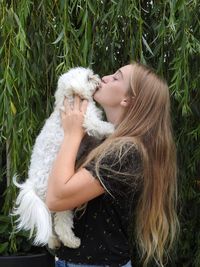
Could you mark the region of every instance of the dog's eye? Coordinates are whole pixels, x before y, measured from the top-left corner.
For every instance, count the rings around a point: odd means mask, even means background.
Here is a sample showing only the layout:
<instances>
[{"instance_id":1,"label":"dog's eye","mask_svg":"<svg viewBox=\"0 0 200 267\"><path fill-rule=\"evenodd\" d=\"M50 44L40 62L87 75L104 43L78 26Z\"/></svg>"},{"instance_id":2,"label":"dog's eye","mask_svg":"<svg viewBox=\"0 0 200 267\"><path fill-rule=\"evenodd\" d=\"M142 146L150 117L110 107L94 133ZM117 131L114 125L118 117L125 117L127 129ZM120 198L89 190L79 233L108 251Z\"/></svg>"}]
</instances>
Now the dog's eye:
<instances>
[{"instance_id":1,"label":"dog's eye","mask_svg":"<svg viewBox=\"0 0 200 267\"><path fill-rule=\"evenodd\" d=\"M91 81L92 79L92 77L90 76L88 76L88 81Z\"/></svg>"}]
</instances>

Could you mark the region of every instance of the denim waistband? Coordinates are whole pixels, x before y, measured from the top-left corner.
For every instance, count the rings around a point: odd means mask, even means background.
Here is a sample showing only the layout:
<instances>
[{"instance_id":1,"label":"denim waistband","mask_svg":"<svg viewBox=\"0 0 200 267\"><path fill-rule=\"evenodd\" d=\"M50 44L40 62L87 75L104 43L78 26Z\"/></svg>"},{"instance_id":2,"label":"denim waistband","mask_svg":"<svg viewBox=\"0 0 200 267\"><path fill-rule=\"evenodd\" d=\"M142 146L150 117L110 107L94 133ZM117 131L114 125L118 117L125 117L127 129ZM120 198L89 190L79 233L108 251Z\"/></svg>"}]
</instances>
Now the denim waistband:
<instances>
[{"instance_id":1,"label":"denim waistband","mask_svg":"<svg viewBox=\"0 0 200 267\"><path fill-rule=\"evenodd\" d=\"M56 265L54 266L59 267L112 267L109 265L95 265L79 264L66 262L62 260L58 260L57 262L56 260ZM129 261L124 265L120 267L132 267L131 262L132 261Z\"/></svg>"}]
</instances>

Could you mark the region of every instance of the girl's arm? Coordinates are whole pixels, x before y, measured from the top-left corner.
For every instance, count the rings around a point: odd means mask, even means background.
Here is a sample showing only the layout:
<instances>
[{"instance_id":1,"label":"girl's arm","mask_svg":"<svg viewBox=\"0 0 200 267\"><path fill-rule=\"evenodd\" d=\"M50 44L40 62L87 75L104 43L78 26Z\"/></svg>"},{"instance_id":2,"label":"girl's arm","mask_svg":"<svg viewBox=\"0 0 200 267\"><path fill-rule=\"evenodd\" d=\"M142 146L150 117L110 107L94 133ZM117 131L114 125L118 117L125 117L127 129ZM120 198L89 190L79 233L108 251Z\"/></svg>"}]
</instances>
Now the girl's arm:
<instances>
[{"instance_id":1,"label":"girl's arm","mask_svg":"<svg viewBox=\"0 0 200 267\"><path fill-rule=\"evenodd\" d=\"M58 154L52 168L48 181L48 186L46 198L46 203L49 209L53 211L60 211L74 208L79 206L84 203L104 193L105 189L101 186L100 182L91 175L90 172L83 168L76 173L75 172L75 162L78 150L82 139L85 133L82 127L85 111L86 113L87 104L85 101L81 102L80 98L76 96L73 108L70 108L69 104L65 99L65 109L66 113L61 113L62 123L64 131L64 139L62 143Z\"/></svg>"}]
</instances>

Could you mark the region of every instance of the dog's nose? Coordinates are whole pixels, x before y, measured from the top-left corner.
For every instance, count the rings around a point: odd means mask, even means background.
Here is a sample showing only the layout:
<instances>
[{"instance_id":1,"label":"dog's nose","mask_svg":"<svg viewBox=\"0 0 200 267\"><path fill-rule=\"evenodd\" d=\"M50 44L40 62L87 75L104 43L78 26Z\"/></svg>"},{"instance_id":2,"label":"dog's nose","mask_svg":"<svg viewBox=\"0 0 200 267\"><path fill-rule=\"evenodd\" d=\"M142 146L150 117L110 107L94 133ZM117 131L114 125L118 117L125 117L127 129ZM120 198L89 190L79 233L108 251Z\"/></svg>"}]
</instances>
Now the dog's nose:
<instances>
[{"instance_id":1,"label":"dog's nose","mask_svg":"<svg viewBox=\"0 0 200 267\"><path fill-rule=\"evenodd\" d=\"M96 74L93 75L88 77L89 80L99 81L100 79L98 75Z\"/></svg>"}]
</instances>

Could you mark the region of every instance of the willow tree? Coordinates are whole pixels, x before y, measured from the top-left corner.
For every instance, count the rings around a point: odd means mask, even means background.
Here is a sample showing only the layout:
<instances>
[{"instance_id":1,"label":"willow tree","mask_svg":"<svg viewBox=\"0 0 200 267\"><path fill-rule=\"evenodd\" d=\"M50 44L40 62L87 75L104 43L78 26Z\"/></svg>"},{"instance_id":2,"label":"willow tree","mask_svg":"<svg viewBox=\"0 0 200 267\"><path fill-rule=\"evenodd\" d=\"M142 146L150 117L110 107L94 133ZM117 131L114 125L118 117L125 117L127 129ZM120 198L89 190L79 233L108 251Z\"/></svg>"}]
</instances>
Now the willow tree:
<instances>
[{"instance_id":1,"label":"willow tree","mask_svg":"<svg viewBox=\"0 0 200 267\"><path fill-rule=\"evenodd\" d=\"M43 124L45 119L52 112L53 96L59 75L73 66L89 66L101 75L109 73L133 59L149 65L168 81L171 94L173 123L178 151L179 171L179 217L181 224L181 233L177 252L169 266L200 266L200 234L197 208L199 204L200 172L200 147L199 143L200 129L200 89L199 57L200 53L199 30L200 5L198 0L178 0L155 1L115 0L110 1L102 0L52 0L42 1L20 0L16 1L6 0L0 0L0 54L1 58L0 65L0 137L1 145L0 163L1 191L6 191L1 201L1 213L8 214L16 193L11 181L12 174L18 173L22 180L26 177L31 150L35 139ZM17 247L10 247L11 251Z\"/></svg>"}]
</instances>

